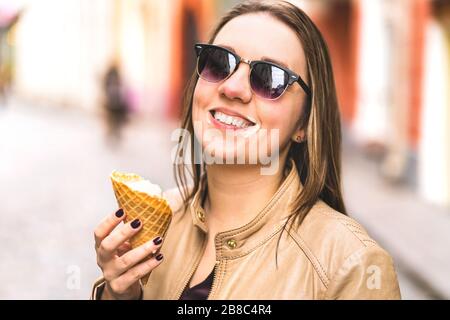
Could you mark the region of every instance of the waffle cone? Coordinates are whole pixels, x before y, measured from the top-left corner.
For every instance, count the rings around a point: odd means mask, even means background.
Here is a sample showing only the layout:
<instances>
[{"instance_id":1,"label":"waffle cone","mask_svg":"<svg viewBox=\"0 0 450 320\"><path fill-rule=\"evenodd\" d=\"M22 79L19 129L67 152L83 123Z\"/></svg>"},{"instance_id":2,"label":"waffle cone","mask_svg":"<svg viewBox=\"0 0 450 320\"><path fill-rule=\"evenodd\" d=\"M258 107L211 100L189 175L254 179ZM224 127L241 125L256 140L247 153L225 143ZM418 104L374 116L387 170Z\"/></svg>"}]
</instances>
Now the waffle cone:
<instances>
[{"instance_id":1,"label":"waffle cone","mask_svg":"<svg viewBox=\"0 0 450 320\"><path fill-rule=\"evenodd\" d=\"M127 186L127 182L139 181L144 179L138 175L130 173L125 173L114 171L111 175L111 179L114 191L119 207L123 209L126 215L125 222L131 221L137 218L142 222L142 229L133 237L130 240L132 248L135 248L153 239L158 236L164 237L171 221L172 215L172 211L167 201L161 197L134 190ZM141 279L143 284L147 284L149 273Z\"/></svg>"}]
</instances>

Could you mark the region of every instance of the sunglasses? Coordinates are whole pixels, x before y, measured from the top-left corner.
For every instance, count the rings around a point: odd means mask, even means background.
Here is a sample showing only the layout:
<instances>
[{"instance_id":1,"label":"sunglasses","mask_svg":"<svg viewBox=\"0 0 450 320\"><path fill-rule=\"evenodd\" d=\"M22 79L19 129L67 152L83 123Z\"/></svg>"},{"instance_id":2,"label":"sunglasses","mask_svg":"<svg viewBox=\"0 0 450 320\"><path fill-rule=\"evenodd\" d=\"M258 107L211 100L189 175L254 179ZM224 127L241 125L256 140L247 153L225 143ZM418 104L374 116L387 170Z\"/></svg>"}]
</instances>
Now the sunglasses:
<instances>
[{"instance_id":1,"label":"sunglasses","mask_svg":"<svg viewBox=\"0 0 450 320\"><path fill-rule=\"evenodd\" d=\"M242 58L233 52L225 48L219 46L208 44L195 44L195 49L197 56L197 72L200 78L209 82L217 83L226 79L232 75L237 69L241 61L242 62L249 64L251 70L249 76L251 90L258 96L270 100L275 100L282 96L289 86L296 82L300 85L309 98L312 92L308 86L299 75L288 69L271 62L263 61L250 61Z\"/></svg>"}]
</instances>

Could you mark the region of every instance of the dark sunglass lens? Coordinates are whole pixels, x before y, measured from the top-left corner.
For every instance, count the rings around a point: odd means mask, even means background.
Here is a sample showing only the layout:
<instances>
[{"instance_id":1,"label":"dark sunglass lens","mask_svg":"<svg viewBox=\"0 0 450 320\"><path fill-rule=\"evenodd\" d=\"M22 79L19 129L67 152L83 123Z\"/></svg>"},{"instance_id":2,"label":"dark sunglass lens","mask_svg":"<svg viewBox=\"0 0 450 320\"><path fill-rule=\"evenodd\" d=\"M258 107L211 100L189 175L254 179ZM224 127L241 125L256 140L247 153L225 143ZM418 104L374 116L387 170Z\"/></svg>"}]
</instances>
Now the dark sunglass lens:
<instances>
[{"instance_id":1,"label":"dark sunglass lens","mask_svg":"<svg viewBox=\"0 0 450 320\"><path fill-rule=\"evenodd\" d=\"M218 82L225 79L232 72L236 66L236 61L233 55L225 50L218 48L208 47L203 50L200 54L198 61L198 72L201 77L206 80L212 82Z\"/></svg>"},{"instance_id":2,"label":"dark sunglass lens","mask_svg":"<svg viewBox=\"0 0 450 320\"><path fill-rule=\"evenodd\" d=\"M287 86L288 82L288 74L283 70L275 66L268 64L262 63L258 63L253 66L250 78L250 83L253 90L257 95L267 99L275 99L281 96L285 90Z\"/></svg>"}]
</instances>

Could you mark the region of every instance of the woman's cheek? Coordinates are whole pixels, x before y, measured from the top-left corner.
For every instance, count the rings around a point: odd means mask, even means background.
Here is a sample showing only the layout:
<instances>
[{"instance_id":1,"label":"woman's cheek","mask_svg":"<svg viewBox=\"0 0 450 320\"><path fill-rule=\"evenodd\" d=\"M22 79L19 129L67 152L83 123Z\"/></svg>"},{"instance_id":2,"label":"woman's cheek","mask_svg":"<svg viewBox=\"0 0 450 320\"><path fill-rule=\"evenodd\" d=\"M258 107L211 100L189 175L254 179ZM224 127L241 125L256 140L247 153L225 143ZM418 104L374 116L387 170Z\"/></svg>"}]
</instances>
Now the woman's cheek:
<instances>
[{"instance_id":1,"label":"woman's cheek","mask_svg":"<svg viewBox=\"0 0 450 320\"><path fill-rule=\"evenodd\" d=\"M193 97L192 108L192 119L193 123L194 133L202 148L206 148L208 141L212 139L208 129L209 129L208 117L209 115L208 108L211 103L211 91L209 87L202 84L199 79L196 86Z\"/></svg>"},{"instance_id":2,"label":"woman's cheek","mask_svg":"<svg viewBox=\"0 0 450 320\"><path fill-rule=\"evenodd\" d=\"M209 106L213 98L211 90L211 86L205 85L203 81L199 80L196 86L193 97L193 120L204 121L206 120L206 113Z\"/></svg>"},{"instance_id":3,"label":"woman's cheek","mask_svg":"<svg viewBox=\"0 0 450 320\"><path fill-rule=\"evenodd\" d=\"M261 115L262 128L266 130L267 140L269 149L273 151L277 148L279 153L282 148L286 147L291 135L295 129L294 121L291 114L281 114L278 112L269 112L262 116Z\"/></svg>"}]
</instances>

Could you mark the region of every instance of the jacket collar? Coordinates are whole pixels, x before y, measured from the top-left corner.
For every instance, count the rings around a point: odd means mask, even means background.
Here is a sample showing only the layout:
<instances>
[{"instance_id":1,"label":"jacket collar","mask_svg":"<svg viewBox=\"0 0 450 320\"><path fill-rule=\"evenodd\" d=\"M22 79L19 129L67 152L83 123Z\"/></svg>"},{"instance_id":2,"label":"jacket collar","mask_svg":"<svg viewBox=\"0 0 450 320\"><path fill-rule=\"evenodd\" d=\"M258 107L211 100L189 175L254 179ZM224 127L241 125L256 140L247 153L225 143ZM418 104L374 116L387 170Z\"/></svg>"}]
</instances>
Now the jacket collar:
<instances>
[{"instance_id":1,"label":"jacket collar","mask_svg":"<svg viewBox=\"0 0 450 320\"><path fill-rule=\"evenodd\" d=\"M216 256L218 260L225 258L230 259L239 257L245 255L264 243L275 235L282 227L286 221L287 216L292 212L291 204L301 190L302 186L294 161L290 159L286 170L288 170L288 174L276 192L261 211L255 214L255 218L247 224L235 229L219 233L215 236ZM206 234L208 232L205 211L201 204L201 196L206 185L206 178L204 175L201 180L201 186L194 196L190 204L190 211L193 224Z\"/></svg>"}]
</instances>

